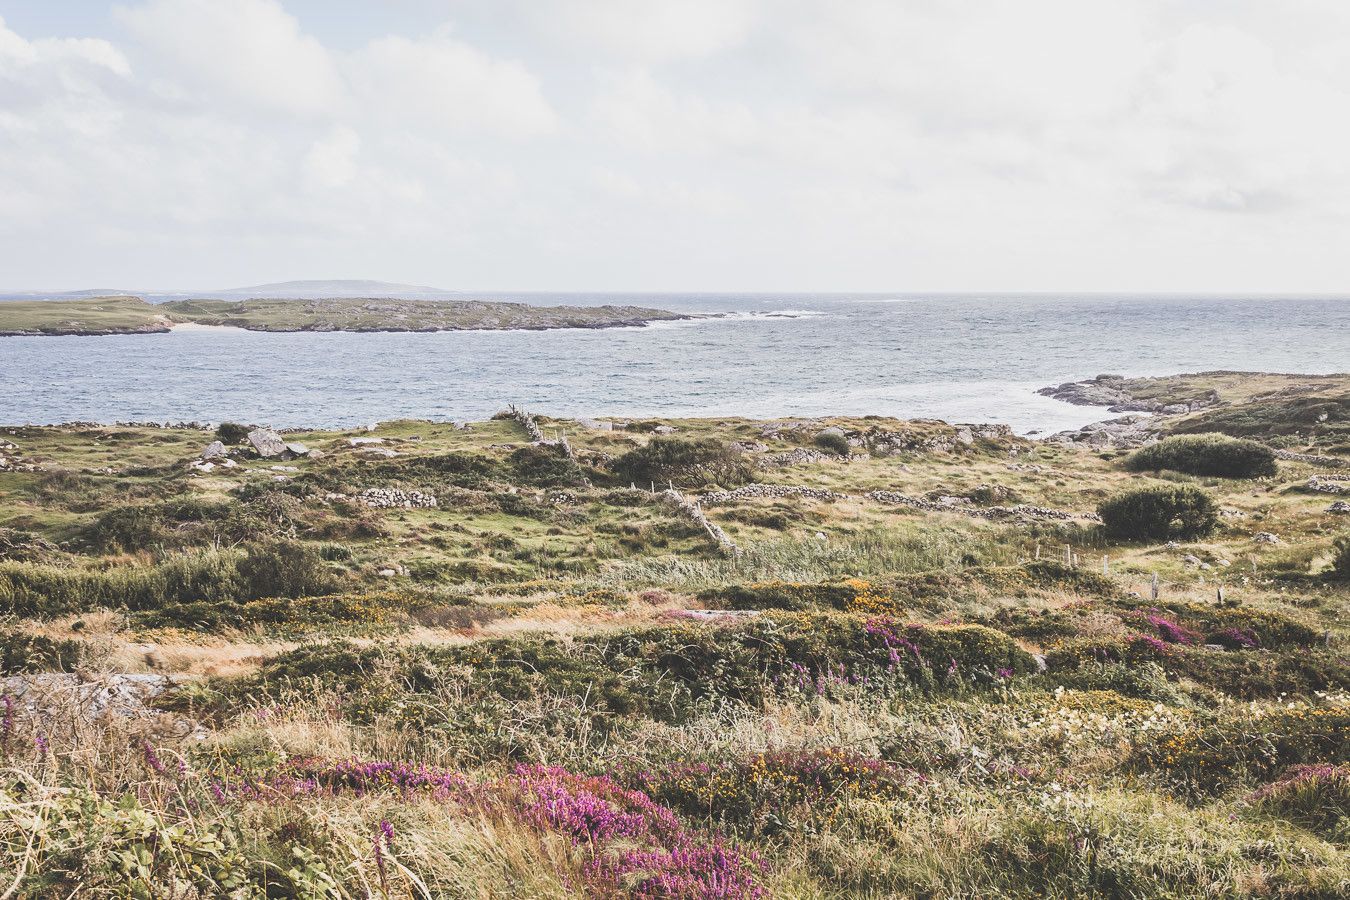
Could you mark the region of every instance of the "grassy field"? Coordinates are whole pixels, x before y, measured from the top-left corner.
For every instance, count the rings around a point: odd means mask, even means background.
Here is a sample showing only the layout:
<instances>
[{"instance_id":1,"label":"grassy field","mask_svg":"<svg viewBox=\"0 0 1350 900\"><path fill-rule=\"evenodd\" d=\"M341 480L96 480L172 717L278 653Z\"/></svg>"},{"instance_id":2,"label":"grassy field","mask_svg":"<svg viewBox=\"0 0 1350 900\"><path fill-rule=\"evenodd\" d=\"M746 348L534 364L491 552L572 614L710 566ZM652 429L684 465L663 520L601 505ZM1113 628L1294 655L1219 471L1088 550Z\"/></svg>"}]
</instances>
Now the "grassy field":
<instances>
[{"instance_id":1,"label":"grassy field","mask_svg":"<svg viewBox=\"0 0 1350 900\"><path fill-rule=\"evenodd\" d=\"M763 422L740 419L616 422L610 430L539 417L547 443L533 444L517 417L478 423L391 422L365 431L288 433L316 454L263 460L241 442L208 468L197 459L215 433L175 428L0 428L9 471L0 470L0 756L0 857L18 896L261 897L1344 897L1350 889L1350 672L1345 655L1350 584L1335 562L1350 519L1306 482L1340 470L1281 458L1275 476L1239 480L1129 470L1125 454L1033 442L1002 432L872 417ZM1105 498L1138 486L1199 488L1217 504L1217 528L1195 540L1152 542L1109 539L1092 514ZM1269 390L1234 383L1226 410L1253 419ZM1318 436L1274 424L1262 437L1307 450ZM693 498L727 539L721 546L672 494Z\"/></svg>"},{"instance_id":2,"label":"grassy field","mask_svg":"<svg viewBox=\"0 0 1350 900\"><path fill-rule=\"evenodd\" d=\"M587 328L639 325L649 322L686 318L679 314L633 306L549 307L467 300L459 301L343 298L314 300L262 299L237 301L215 300L184 300L155 305L131 296L73 300L0 303L0 336L126 334L168 331L173 324L184 323L237 327L257 331L408 331Z\"/></svg>"},{"instance_id":3,"label":"grassy field","mask_svg":"<svg viewBox=\"0 0 1350 900\"><path fill-rule=\"evenodd\" d=\"M72 301L16 301L0 303L0 336L29 335L78 335L151 333L168 331L172 321L161 310L137 297L118 296Z\"/></svg>"}]
</instances>

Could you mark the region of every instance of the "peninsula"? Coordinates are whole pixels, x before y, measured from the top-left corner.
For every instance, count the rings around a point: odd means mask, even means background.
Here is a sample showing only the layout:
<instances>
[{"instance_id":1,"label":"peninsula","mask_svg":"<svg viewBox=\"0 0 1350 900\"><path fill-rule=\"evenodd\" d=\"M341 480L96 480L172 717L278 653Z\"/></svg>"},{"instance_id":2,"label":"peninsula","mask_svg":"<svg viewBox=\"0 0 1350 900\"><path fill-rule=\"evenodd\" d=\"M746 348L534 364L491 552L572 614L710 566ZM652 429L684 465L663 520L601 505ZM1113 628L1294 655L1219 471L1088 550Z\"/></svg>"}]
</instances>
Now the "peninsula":
<instances>
[{"instance_id":1,"label":"peninsula","mask_svg":"<svg viewBox=\"0 0 1350 900\"><path fill-rule=\"evenodd\" d=\"M257 331L435 332L433 331L634 327L656 322L689 319L693 316L663 310L625 305L579 306L540 306L510 302L375 298L276 299L216 300L194 299L155 304L134 296L108 296L66 300L0 302L0 336L148 334L166 332L181 324L228 326Z\"/></svg>"}]
</instances>

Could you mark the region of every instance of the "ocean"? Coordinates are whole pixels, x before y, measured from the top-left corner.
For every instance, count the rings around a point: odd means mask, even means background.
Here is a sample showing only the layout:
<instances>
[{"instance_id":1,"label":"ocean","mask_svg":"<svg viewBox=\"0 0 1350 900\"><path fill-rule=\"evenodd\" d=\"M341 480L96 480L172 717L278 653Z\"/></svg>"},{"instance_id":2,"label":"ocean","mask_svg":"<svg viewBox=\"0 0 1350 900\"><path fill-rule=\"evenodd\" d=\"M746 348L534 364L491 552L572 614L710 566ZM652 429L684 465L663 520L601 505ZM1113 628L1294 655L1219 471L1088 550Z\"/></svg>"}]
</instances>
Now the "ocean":
<instances>
[{"instance_id":1,"label":"ocean","mask_svg":"<svg viewBox=\"0 0 1350 900\"><path fill-rule=\"evenodd\" d=\"M1039 387L1107 372L1135 376L1223 369L1318 373L1350 370L1350 300L1340 298L1063 295L472 294L476 298L555 304L627 303L723 317L623 329L429 333L260 333L202 327L158 335L0 338L0 423L231 420L277 426L344 427L402 418L463 421L483 419L512 402L540 414L564 416L806 417L833 414L865 414L1011 424L1019 433L1048 433L1108 417L1102 409L1073 406L1035 394Z\"/></svg>"}]
</instances>

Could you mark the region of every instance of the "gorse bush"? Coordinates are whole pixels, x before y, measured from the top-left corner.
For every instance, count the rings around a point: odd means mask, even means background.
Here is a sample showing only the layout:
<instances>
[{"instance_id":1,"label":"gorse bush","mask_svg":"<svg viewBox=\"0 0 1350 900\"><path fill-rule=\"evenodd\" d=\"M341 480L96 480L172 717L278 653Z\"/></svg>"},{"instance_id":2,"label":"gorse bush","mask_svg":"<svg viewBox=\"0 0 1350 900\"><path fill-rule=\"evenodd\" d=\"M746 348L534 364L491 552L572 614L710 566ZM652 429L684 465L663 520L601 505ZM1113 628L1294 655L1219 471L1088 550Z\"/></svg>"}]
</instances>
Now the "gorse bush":
<instances>
[{"instance_id":1,"label":"gorse bush","mask_svg":"<svg viewBox=\"0 0 1350 900\"><path fill-rule=\"evenodd\" d=\"M731 626L683 624L587 636L565 643L556 639L516 638L483 641L465 647L389 646L360 647L344 642L310 645L267 660L256 677L237 680L226 690L243 702L310 679L351 696L350 713L358 718L378 712L393 690L430 694L459 678L469 700L529 701L543 696L584 698L599 727L617 727L616 716L643 716L669 722L683 722L708 705L759 705L779 691L818 693L864 684L908 686L923 693L957 691L1035 670L1035 661L1004 634L977 625L924 626L839 613L783 613L770 620ZM418 715L428 714L428 704L417 703Z\"/></svg>"},{"instance_id":2,"label":"gorse bush","mask_svg":"<svg viewBox=\"0 0 1350 900\"><path fill-rule=\"evenodd\" d=\"M1178 733L1162 734L1135 749L1135 765L1168 771L1200 792L1217 792L1245 777L1263 781L1289 766L1319 763L1342 764L1350 761L1350 708L1304 705L1245 714L1239 711L1230 720L1195 726Z\"/></svg>"},{"instance_id":3,"label":"gorse bush","mask_svg":"<svg viewBox=\"0 0 1350 900\"><path fill-rule=\"evenodd\" d=\"M82 642L71 640L58 640L42 635L0 629L0 675L36 672L69 672L85 658L87 648Z\"/></svg>"},{"instance_id":4,"label":"gorse bush","mask_svg":"<svg viewBox=\"0 0 1350 900\"><path fill-rule=\"evenodd\" d=\"M561 446L547 445L529 445L516 450L508 457L517 480L542 487L575 486L584 484L585 478L578 464L566 455Z\"/></svg>"},{"instance_id":5,"label":"gorse bush","mask_svg":"<svg viewBox=\"0 0 1350 900\"><path fill-rule=\"evenodd\" d=\"M1343 579L1350 579L1350 535L1344 535L1336 539L1333 545L1333 556L1331 572L1334 576Z\"/></svg>"},{"instance_id":6,"label":"gorse bush","mask_svg":"<svg viewBox=\"0 0 1350 900\"><path fill-rule=\"evenodd\" d=\"M226 445L234 445L243 443L246 439L250 430L248 426L232 422L223 422L217 428L215 434L216 438Z\"/></svg>"},{"instance_id":7,"label":"gorse bush","mask_svg":"<svg viewBox=\"0 0 1350 900\"><path fill-rule=\"evenodd\" d=\"M1113 537L1134 540L1192 539L1205 536L1213 531L1217 523L1217 508L1212 498L1202 490L1187 486L1160 486L1129 490L1103 501L1098 508L1106 532Z\"/></svg>"},{"instance_id":8,"label":"gorse bush","mask_svg":"<svg viewBox=\"0 0 1350 900\"><path fill-rule=\"evenodd\" d=\"M657 436L644 446L632 449L612 462L611 468L623 480L640 485L654 484L661 486L670 483L678 487L731 486L746 483L754 477L754 466L741 452L720 441L709 439L690 440Z\"/></svg>"},{"instance_id":9,"label":"gorse bush","mask_svg":"<svg viewBox=\"0 0 1350 900\"><path fill-rule=\"evenodd\" d=\"M846 436L838 431L825 430L818 433L813 439L816 446L828 452L844 457L850 456L851 449Z\"/></svg>"},{"instance_id":10,"label":"gorse bush","mask_svg":"<svg viewBox=\"0 0 1350 900\"><path fill-rule=\"evenodd\" d=\"M252 546L237 566L240 590L244 599L257 599L269 597L300 597L334 592L339 582L325 564L320 551L314 547L296 542L279 541Z\"/></svg>"},{"instance_id":11,"label":"gorse bush","mask_svg":"<svg viewBox=\"0 0 1350 900\"><path fill-rule=\"evenodd\" d=\"M1136 451L1127 458L1126 467L1133 471L1153 471L1167 469L1195 475L1235 478L1252 478L1276 475L1276 457L1271 449L1255 441L1214 434L1173 436Z\"/></svg>"}]
</instances>

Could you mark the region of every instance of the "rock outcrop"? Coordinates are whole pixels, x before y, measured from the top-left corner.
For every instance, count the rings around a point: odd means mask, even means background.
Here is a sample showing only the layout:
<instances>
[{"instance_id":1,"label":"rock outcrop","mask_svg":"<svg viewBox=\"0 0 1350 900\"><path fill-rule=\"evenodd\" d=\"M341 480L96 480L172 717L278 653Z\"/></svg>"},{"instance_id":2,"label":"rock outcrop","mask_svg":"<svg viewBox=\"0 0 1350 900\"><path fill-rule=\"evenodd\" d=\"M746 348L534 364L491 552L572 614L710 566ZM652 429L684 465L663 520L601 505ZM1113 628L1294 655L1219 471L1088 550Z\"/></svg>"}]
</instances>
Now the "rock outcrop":
<instances>
[{"instance_id":1,"label":"rock outcrop","mask_svg":"<svg viewBox=\"0 0 1350 900\"><path fill-rule=\"evenodd\" d=\"M1089 424L1079 429L1059 432L1046 437L1045 441L1073 445L1078 444L1100 449L1133 449L1157 441L1158 437L1155 419L1151 416L1133 415Z\"/></svg>"},{"instance_id":2,"label":"rock outcrop","mask_svg":"<svg viewBox=\"0 0 1350 900\"><path fill-rule=\"evenodd\" d=\"M1125 376L1104 374L1088 380L1067 383L1039 389L1036 393L1076 405L1108 407L1109 412L1146 412L1167 415L1183 414L1217 405L1220 401L1217 392L1210 390L1197 397L1171 403L1165 403L1159 400L1135 397L1129 392Z\"/></svg>"}]
</instances>

